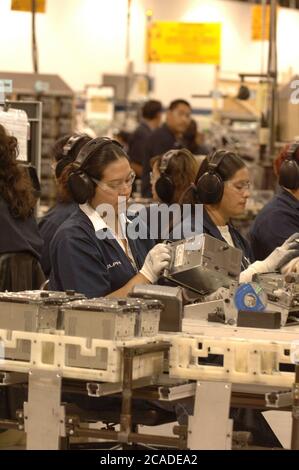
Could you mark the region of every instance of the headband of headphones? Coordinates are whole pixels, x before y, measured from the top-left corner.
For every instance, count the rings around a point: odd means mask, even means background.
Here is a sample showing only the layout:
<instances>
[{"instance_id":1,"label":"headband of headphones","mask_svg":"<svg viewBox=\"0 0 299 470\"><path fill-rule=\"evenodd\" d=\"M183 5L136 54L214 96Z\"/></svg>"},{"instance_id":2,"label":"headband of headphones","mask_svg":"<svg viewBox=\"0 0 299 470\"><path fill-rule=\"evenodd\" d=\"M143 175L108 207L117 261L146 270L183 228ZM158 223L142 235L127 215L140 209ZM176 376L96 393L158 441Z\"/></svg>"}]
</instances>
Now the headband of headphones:
<instances>
[{"instance_id":1,"label":"headband of headphones","mask_svg":"<svg viewBox=\"0 0 299 470\"><path fill-rule=\"evenodd\" d=\"M226 150L218 150L213 153L208 161L208 167L207 171L210 173L216 173L222 161L226 155L230 153Z\"/></svg>"},{"instance_id":2,"label":"headband of headphones","mask_svg":"<svg viewBox=\"0 0 299 470\"><path fill-rule=\"evenodd\" d=\"M166 172L170 161L172 157L178 153L178 150L171 150L163 154L159 167L159 170L161 174L165 173Z\"/></svg>"},{"instance_id":3,"label":"headband of headphones","mask_svg":"<svg viewBox=\"0 0 299 470\"><path fill-rule=\"evenodd\" d=\"M62 149L61 153L63 157L58 161L55 168L55 174L57 179L61 176L62 172L67 165L75 161L75 157L71 154L72 150L74 149L78 142L88 137L87 134L75 134L70 137L65 144Z\"/></svg>"},{"instance_id":4,"label":"headband of headphones","mask_svg":"<svg viewBox=\"0 0 299 470\"><path fill-rule=\"evenodd\" d=\"M64 157L68 156L68 155L75 146L78 141L87 136L86 134L80 134L82 135L76 134L70 137L65 144L62 150L62 154Z\"/></svg>"},{"instance_id":5,"label":"headband of headphones","mask_svg":"<svg viewBox=\"0 0 299 470\"><path fill-rule=\"evenodd\" d=\"M217 171L225 155L230 152L224 150L216 150L209 156L205 158L200 166L195 182L195 184L197 184L199 180L204 174L208 174L217 173Z\"/></svg>"},{"instance_id":6,"label":"headband of headphones","mask_svg":"<svg viewBox=\"0 0 299 470\"><path fill-rule=\"evenodd\" d=\"M296 153L299 147L299 142L298 140L294 142L289 146L287 153L287 159L290 160L296 160Z\"/></svg>"},{"instance_id":7,"label":"headband of headphones","mask_svg":"<svg viewBox=\"0 0 299 470\"><path fill-rule=\"evenodd\" d=\"M81 169L85 166L89 159L95 152L95 151L100 152L106 145L110 145L112 144L116 145L122 149L123 150L122 146L118 141L111 139L107 137L100 137L93 139L86 143L82 148L78 154L75 160L75 162L80 168Z\"/></svg>"}]
</instances>

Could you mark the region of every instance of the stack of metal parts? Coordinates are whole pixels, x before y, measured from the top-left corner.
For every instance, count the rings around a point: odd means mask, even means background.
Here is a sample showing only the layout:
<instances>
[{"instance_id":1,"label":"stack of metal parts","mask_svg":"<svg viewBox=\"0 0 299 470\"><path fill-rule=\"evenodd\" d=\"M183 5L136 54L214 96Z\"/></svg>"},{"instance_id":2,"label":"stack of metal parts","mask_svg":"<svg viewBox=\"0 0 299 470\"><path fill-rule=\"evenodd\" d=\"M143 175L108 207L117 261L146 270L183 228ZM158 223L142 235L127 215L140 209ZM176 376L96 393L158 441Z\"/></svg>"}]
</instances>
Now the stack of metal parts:
<instances>
[{"instance_id":1,"label":"stack of metal parts","mask_svg":"<svg viewBox=\"0 0 299 470\"><path fill-rule=\"evenodd\" d=\"M269 273L267 274L259 274L255 276L255 281L258 282L266 294L268 299L267 308L281 313L281 326L299 324L299 274L291 274L285 275L278 273Z\"/></svg>"},{"instance_id":2,"label":"stack of metal parts","mask_svg":"<svg viewBox=\"0 0 299 470\"><path fill-rule=\"evenodd\" d=\"M158 334L160 315L162 304L157 300L152 300L132 298L115 299L111 298L98 298L81 300L65 305L63 309L65 334L71 336L115 340L141 336L154 336Z\"/></svg>"},{"instance_id":3,"label":"stack of metal parts","mask_svg":"<svg viewBox=\"0 0 299 470\"><path fill-rule=\"evenodd\" d=\"M27 366L59 368L64 368L64 373L72 376L85 377L84 371L102 370L108 381L118 381L121 371L122 358L121 351L127 344L142 345L156 342L159 329L160 313L163 306L158 300L131 298L110 299L106 298L87 299L82 295L71 292L26 291L18 293L4 293L0 295L1 308L0 325L0 338L2 339L3 359L9 362L15 362L17 371L27 370ZM154 353L146 358L136 362L135 376L143 376L154 370L160 370L163 362L163 353Z\"/></svg>"},{"instance_id":4,"label":"stack of metal parts","mask_svg":"<svg viewBox=\"0 0 299 470\"><path fill-rule=\"evenodd\" d=\"M83 294L78 294L73 291L62 292L42 291L22 291L24 292L12 293L8 292L0 293L0 306L1 310L0 321L0 329L11 331L18 331L52 333L62 328L62 306L67 303L85 298ZM24 360L28 360L30 353L30 342L25 340L19 340L16 350L5 349L5 358L9 359Z\"/></svg>"},{"instance_id":5,"label":"stack of metal parts","mask_svg":"<svg viewBox=\"0 0 299 470\"><path fill-rule=\"evenodd\" d=\"M118 299L100 298L98 299L87 299L65 305L63 309L65 335L71 336L84 337L90 343L92 339L98 339L118 341L131 339L137 337L153 337L157 335L159 330L160 313L163 305L157 300L130 298ZM104 369L106 365L108 352L106 348L97 348L95 357L84 356L80 354L80 347L75 345L70 345L66 347L66 365L71 366L97 368L102 364Z\"/></svg>"}]
</instances>

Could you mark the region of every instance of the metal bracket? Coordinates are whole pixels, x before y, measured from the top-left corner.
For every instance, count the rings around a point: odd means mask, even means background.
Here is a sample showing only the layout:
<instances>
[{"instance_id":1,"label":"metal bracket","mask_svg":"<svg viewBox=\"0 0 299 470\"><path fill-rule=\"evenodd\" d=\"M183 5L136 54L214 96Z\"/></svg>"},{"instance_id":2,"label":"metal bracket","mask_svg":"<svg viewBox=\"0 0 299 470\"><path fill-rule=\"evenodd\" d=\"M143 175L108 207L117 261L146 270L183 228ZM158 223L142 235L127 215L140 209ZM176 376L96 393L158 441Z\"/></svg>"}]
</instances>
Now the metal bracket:
<instances>
[{"instance_id":1,"label":"metal bracket","mask_svg":"<svg viewBox=\"0 0 299 470\"><path fill-rule=\"evenodd\" d=\"M24 383L27 382L27 374L18 373L10 372L0 372L0 387L2 386L6 386L20 383Z\"/></svg>"},{"instance_id":2,"label":"metal bracket","mask_svg":"<svg viewBox=\"0 0 299 470\"><path fill-rule=\"evenodd\" d=\"M265 396L266 406L272 408L282 408L291 406L293 401L293 394L291 390L287 391L277 391L266 393Z\"/></svg>"},{"instance_id":3,"label":"metal bracket","mask_svg":"<svg viewBox=\"0 0 299 470\"><path fill-rule=\"evenodd\" d=\"M115 393L117 393L121 392L122 388L122 387L121 383L105 383L87 382L86 385L87 393L89 397L99 397Z\"/></svg>"},{"instance_id":4,"label":"metal bracket","mask_svg":"<svg viewBox=\"0 0 299 470\"><path fill-rule=\"evenodd\" d=\"M227 450L231 449L232 443L232 421L229 417L229 413L231 396L231 383L217 382L206 382L202 381L197 383L194 410L194 415L188 418L188 441L187 445L190 450Z\"/></svg>"},{"instance_id":5,"label":"metal bracket","mask_svg":"<svg viewBox=\"0 0 299 470\"><path fill-rule=\"evenodd\" d=\"M166 386L162 386L158 387L159 399L159 400L164 401L172 401L193 396L195 395L196 389L196 383L194 382L195 383L191 383L173 386L170 385Z\"/></svg>"},{"instance_id":6,"label":"metal bracket","mask_svg":"<svg viewBox=\"0 0 299 470\"><path fill-rule=\"evenodd\" d=\"M66 436L65 425L65 407L60 405L61 395L61 377L58 372L48 371L32 370L29 374L28 402L24 404L24 410L25 430L27 434L27 449L32 450L58 450L60 447L60 438Z\"/></svg>"}]
</instances>

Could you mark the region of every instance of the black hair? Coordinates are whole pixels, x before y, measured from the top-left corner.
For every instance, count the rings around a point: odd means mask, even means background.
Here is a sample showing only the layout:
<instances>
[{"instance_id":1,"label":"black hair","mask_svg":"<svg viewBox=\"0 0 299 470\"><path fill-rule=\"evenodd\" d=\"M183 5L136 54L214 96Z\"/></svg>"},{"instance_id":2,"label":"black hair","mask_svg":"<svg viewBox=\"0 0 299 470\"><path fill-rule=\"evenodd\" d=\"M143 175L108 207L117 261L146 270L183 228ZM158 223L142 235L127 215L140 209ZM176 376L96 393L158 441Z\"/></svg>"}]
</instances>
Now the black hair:
<instances>
[{"instance_id":1,"label":"black hair","mask_svg":"<svg viewBox=\"0 0 299 470\"><path fill-rule=\"evenodd\" d=\"M25 219L29 217L33 212L36 201L30 177L25 167L20 164L17 159L19 153L18 142L16 138L8 133L4 126L0 125L0 197L4 199L9 209L10 213L14 218Z\"/></svg>"},{"instance_id":2,"label":"black hair","mask_svg":"<svg viewBox=\"0 0 299 470\"><path fill-rule=\"evenodd\" d=\"M171 102L168 109L171 111L175 110L178 106L182 104L190 108L191 110L191 106L189 102L183 99L176 99Z\"/></svg>"},{"instance_id":3,"label":"black hair","mask_svg":"<svg viewBox=\"0 0 299 470\"><path fill-rule=\"evenodd\" d=\"M143 105L142 110L142 118L151 120L155 118L160 113L162 113L162 104L160 101L154 100L149 100Z\"/></svg>"}]
</instances>

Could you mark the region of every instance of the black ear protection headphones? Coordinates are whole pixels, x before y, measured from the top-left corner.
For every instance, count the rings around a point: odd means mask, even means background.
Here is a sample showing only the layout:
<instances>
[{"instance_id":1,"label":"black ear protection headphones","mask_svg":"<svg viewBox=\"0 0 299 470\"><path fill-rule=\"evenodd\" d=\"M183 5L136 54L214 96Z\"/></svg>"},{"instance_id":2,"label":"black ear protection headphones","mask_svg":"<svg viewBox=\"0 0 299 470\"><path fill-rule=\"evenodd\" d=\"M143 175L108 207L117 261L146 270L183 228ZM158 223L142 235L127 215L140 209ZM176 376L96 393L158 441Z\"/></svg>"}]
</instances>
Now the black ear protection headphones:
<instances>
[{"instance_id":1,"label":"black ear protection headphones","mask_svg":"<svg viewBox=\"0 0 299 470\"><path fill-rule=\"evenodd\" d=\"M63 147L62 152L63 157L57 162L55 169L55 175L57 179L61 176L62 172L66 166L74 161L74 156L70 154L74 148L80 140L87 137L87 135L85 134L77 135L75 134L70 137L67 141Z\"/></svg>"},{"instance_id":2,"label":"black ear protection headphones","mask_svg":"<svg viewBox=\"0 0 299 470\"><path fill-rule=\"evenodd\" d=\"M172 202L175 190L175 186L171 178L167 173L168 166L170 161L172 157L178 153L178 150L170 150L163 155L161 161L159 168L160 176L155 184L155 189L158 196L161 201L168 204Z\"/></svg>"},{"instance_id":3,"label":"black ear protection headphones","mask_svg":"<svg viewBox=\"0 0 299 470\"><path fill-rule=\"evenodd\" d=\"M197 195L200 202L204 204L215 204L221 201L223 195L224 189L224 182L218 170L221 163L223 159L229 152L225 150L218 150L213 153L208 162L208 165L206 170L199 178L195 187L195 191Z\"/></svg>"},{"instance_id":4,"label":"black ear protection headphones","mask_svg":"<svg viewBox=\"0 0 299 470\"><path fill-rule=\"evenodd\" d=\"M84 145L78 154L74 162L77 167L74 171L70 173L68 181L68 186L74 200L79 204L84 204L93 196L95 183L93 182L91 178L86 172L84 168L87 164L89 160L95 153L95 152L100 153L105 146L113 144L118 146L123 149L122 145L117 141L104 136L100 138L96 138L91 140Z\"/></svg>"},{"instance_id":5,"label":"black ear protection headphones","mask_svg":"<svg viewBox=\"0 0 299 470\"><path fill-rule=\"evenodd\" d=\"M279 173L279 185L280 185L288 189L293 190L299 189L299 164L296 160L296 153L299 147L299 141L295 141L297 142L292 143L289 148L287 152L287 157L282 164Z\"/></svg>"}]
</instances>

